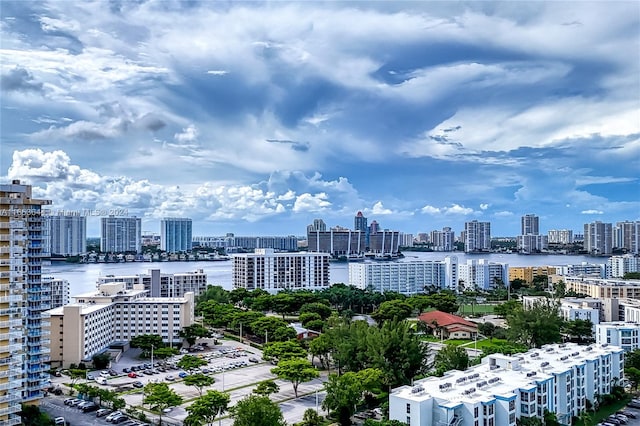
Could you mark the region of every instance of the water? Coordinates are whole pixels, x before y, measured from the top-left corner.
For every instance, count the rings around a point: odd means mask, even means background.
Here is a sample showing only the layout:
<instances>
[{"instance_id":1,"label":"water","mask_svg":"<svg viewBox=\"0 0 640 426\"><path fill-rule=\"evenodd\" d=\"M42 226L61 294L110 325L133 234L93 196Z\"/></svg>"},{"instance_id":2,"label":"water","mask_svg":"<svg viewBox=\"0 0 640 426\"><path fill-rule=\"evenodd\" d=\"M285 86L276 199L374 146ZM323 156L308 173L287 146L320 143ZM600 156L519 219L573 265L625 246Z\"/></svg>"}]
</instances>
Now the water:
<instances>
[{"instance_id":1,"label":"water","mask_svg":"<svg viewBox=\"0 0 640 426\"><path fill-rule=\"evenodd\" d=\"M97 277L108 275L132 275L145 273L150 269L159 269L164 273L192 272L201 269L207 273L209 284L221 286L228 290L232 290L232 261L201 262L142 262L120 263L82 264L71 264L58 262L48 267L43 267L43 275L51 275L57 278L67 279L70 284L70 296L89 292L95 289ZM469 259L486 259L493 262L507 263L511 266L532 266L578 264L582 262L597 263L603 263L607 259L584 256L560 255L536 255L498 254L467 255L460 253L419 252L406 252L404 261L415 260L442 260L448 255L458 256L458 262L462 263ZM348 263L330 263L330 283L348 283Z\"/></svg>"}]
</instances>

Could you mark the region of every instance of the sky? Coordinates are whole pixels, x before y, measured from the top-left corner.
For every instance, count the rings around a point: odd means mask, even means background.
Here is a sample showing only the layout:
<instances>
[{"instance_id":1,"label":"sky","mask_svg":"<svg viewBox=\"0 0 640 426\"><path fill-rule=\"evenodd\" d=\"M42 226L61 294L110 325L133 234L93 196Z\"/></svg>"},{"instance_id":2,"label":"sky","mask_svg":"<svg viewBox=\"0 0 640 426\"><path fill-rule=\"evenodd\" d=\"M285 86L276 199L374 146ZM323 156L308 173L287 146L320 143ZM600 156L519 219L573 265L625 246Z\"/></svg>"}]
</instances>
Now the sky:
<instances>
[{"instance_id":1,"label":"sky","mask_svg":"<svg viewBox=\"0 0 640 426\"><path fill-rule=\"evenodd\" d=\"M0 26L1 99L0 181L16 179L34 185L35 196L53 200L52 210L95 210L88 222L88 235L99 236L99 214L121 210L143 218L143 230L158 232L161 217L192 217L195 235L304 235L313 218L322 218L328 226L352 227L357 210L386 228L414 234L449 226L459 233L468 220L491 221L494 236L511 236L519 234L522 214L539 214L541 231L569 228L581 233L584 222L640 220L640 2L628 2L334 2L196 2L160 1L2 2Z\"/></svg>"}]
</instances>

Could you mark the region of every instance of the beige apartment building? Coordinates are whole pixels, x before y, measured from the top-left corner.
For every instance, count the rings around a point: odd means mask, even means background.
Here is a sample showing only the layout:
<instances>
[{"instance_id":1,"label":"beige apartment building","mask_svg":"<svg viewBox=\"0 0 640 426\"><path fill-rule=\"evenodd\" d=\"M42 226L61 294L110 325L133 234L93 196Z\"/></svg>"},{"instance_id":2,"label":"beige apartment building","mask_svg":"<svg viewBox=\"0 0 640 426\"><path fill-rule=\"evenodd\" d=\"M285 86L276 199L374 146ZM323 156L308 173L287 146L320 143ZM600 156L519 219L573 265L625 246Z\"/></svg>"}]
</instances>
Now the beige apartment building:
<instances>
[{"instance_id":1,"label":"beige apartment building","mask_svg":"<svg viewBox=\"0 0 640 426\"><path fill-rule=\"evenodd\" d=\"M22 403L30 404L38 403L41 398L48 379L49 343L47 331L42 328L48 326L47 319L43 311L50 308L50 287L41 282L41 267L42 257L46 255L43 242L43 206L52 203L47 200L33 199L31 186L22 184L17 179L8 184L0 184L0 424L9 426L21 424L20 412Z\"/></svg>"},{"instance_id":2,"label":"beige apartment building","mask_svg":"<svg viewBox=\"0 0 640 426\"><path fill-rule=\"evenodd\" d=\"M50 311L52 344L51 359L52 367L68 367L71 363L89 362L94 355L103 351L112 344L125 342L140 334L153 334L160 335L165 343L181 345L182 340L179 335L182 328L194 324L194 293L188 292L182 297L147 297L148 291L138 286L128 291L124 282L106 283L99 286L97 291L74 297L74 303Z\"/></svg>"},{"instance_id":3,"label":"beige apartment building","mask_svg":"<svg viewBox=\"0 0 640 426\"><path fill-rule=\"evenodd\" d=\"M566 291L573 291L579 294L583 294L589 297L605 299L615 298L620 299L624 298L633 299L640 299L640 282L631 280L593 278L585 277L577 277L552 275L551 278L552 285L562 281L566 284Z\"/></svg>"},{"instance_id":4,"label":"beige apartment building","mask_svg":"<svg viewBox=\"0 0 640 426\"><path fill-rule=\"evenodd\" d=\"M515 267L511 266L509 269L509 282L518 279L525 281L527 283L532 283L535 276L539 275L543 275L547 276L549 275L556 274L556 268L552 266L537 266Z\"/></svg>"}]
</instances>

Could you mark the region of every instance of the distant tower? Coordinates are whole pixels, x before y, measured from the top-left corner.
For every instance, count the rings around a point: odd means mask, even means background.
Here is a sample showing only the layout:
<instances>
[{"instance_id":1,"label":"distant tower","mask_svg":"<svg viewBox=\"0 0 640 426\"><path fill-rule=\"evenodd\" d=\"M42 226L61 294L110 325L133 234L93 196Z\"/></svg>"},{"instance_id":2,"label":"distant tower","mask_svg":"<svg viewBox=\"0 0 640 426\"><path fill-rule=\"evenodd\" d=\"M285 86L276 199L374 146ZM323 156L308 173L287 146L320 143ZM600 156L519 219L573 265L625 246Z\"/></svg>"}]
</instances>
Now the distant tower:
<instances>
[{"instance_id":1,"label":"distant tower","mask_svg":"<svg viewBox=\"0 0 640 426\"><path fill-rule=\"evenodd\" d=\"M367 232L367 218L363 215L361 211L358 211L355 217L354 222L354 230L358 231Z\"/></svg>"},{"instance_id":2,"label":"distant tower","mask_svg":"<svg viewBox=\"0 0 640 426\"><path fill-rule=\"evenodd\" d=\"M161 250L172 253L191 251L192 247L192 220L188 218L165 218L161 220Z\"/></svg>"},{"instance_id":3,"label":"distant tower","mask_svg":"<svg viewBox=\"0 0 640 426\"><path fill-rule=\"evenodd\" d=\"M491 246L491 237L490 222L479 222L476 220L469 222L465 222L465 252L485 252L490 250Z\"/></svg>"},{"instance_id":4,"label":"distant tower","mask_svg":"<svg viewBox=\"0 0 640 426\"><path fill-rule=\"evenodd\" d=\"M373 220L370 225L369 228L369 233L372 234L376 234L379 230L380 229L379 225L376 220Z\"/></svg>"},{"instance_id":5,"label":"distant tower","mask_svg":"<svg viewBox=\"0 0 640 426\"><path fill-rule=\"evenodd\" d=\"M528 214L521 217L521 235L539 235L539 217L533 214Z\"/></svg>"},{"instance_id":6,"label":"distant tower","mask_svg":"<svg viewBox=\"0 0 640 426\"><path fill-rule=\"evenodd\" d=\"M326 226L325 222L321 219L314 219L313 224L308 225L307 228L307 232L318 232L316 231L325 232L326 230Z\"/></svg>"}]
</instances>

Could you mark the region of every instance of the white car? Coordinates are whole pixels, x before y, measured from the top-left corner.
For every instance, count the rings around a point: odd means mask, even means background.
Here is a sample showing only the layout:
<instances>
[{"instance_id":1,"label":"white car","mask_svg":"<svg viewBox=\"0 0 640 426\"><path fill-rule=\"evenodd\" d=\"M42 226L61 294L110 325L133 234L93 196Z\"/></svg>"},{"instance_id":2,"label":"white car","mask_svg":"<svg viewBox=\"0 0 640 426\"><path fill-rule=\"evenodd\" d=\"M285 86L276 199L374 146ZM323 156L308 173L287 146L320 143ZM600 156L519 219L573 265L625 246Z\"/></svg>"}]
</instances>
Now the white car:
<instances>
[{"instance_id":1,"label":"white car","mask_svg":"<svg viewBox=\"0 0 640 426\"><path fill-rule=\"evenodd\" d=\"M61 425L65 425L66 423L65 418L63 417L57 417L54 419L54 423L56 426Z\"/></svg>"},{"instance_id":2,"label":"white car","mask_svg":"<svg viewBox=\"0 0 640 426\"><path fill-rule=\"evenodd\" d=\"M109 371L105 370L104 370L100 372L100 376L107 378L111 376L110 375Z\"/></svg>"}]
</instances>

